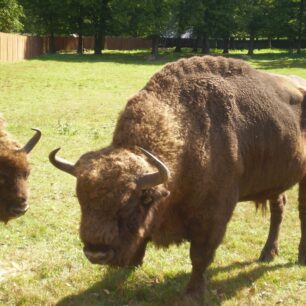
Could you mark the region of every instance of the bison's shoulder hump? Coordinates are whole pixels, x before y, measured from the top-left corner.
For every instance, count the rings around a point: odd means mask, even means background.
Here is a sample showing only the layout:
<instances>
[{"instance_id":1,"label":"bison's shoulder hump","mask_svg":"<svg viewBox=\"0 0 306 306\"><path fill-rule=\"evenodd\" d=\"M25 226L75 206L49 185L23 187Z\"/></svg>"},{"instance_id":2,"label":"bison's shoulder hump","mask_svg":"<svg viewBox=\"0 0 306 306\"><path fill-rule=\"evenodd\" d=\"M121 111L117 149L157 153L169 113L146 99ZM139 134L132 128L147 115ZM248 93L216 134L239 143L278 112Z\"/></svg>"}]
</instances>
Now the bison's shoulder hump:
<instances>
[{"instance_id":1,"label":"bison's shoulder hump","mask_svg":"<svg viewBox=\"0 0 306 306\"><path fill-rule=\"evenodd\" d=\"M182 59L172 63L168 64L151 78L146 87L147 90L158 90L159 87L164 90L171 86L171 87L182 82L187 79L191 79L201 78L206 75L212 75L226 78L238 75L244 75L246 76L255 73L256 70L242 60L232 59L219 56L218 57L208 56L196 56L186 59Z\"/></svg>"}]
</instances>

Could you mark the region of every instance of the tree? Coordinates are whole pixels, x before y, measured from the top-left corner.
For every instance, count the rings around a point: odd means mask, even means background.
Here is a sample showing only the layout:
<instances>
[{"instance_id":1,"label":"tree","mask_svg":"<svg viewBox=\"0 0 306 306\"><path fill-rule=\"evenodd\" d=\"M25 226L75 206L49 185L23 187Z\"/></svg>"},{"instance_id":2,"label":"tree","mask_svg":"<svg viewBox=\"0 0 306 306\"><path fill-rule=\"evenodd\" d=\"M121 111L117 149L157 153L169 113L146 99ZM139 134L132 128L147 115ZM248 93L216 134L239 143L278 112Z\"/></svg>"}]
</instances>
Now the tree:
<instances>
[{"instance_id":1,"label":"tree","mask_svg":"<svg viewBox=\"0 0 306 306\"><path fill-rule=\"evenodd\" d=\"M292 19L293 15L293 9L291 0L272 0L267 15L267 20L266 25L263 31L262 30L262 35L266 36L270 39L274 37L290 37L294 36L293 31L290 20Z\"/></svg>"},{"instance_id":2,"label":"tree","mask_svg":"<svg viewBox=\"0 0 306 306\"><path fill-rule=\"evenodd\" d=\"M176 37L176 47L175 52L181 52L181 36L188 31L192 34L192 27L199 23L201 18L201 8L200 10L202 4L201 0L175 0L171 6L172 14L172 18L171 23L173 24L174 30Z\"/></svg>"},{"instance_id":3,"label":"tree","mask_svg":"<svg viewBox=\"0 0 306 306\"><path fill-rule=\"evenodd\" d=\"M111 4L111 0L86 0L86 7L88 11L88 18L90 22L90 30L94 37L94 53L97 55L101 54L104 47L105 35L109 34L111 26L112 18Z\"/></svg>"},{"instance_id":4,"label":"tree","mask_svg":"<svg viewBox=\"0 0 306 306\"><path fill-rule=\"evenodd\" d=\"M55 46L55 33L61 33L66 25L63 16L65 12L66 2L61 0L20 0L20 2L23 6L25 11L25 21L24 19L25 32L32 33L40 35L50 35L50 52L53 53L56 51Z\"/></svg>"},{"instance_id":5,"label":"tree","mask_svg":"<svg viewBox=\"0 0 306 306\"><path fill-rule=\"evenodd\" d=\"M67 33L78 33L78 40L77 53L82 54L84 49L83 44L83 35L91 34L89 30L89 26L91 22L88 16L90 15L90 6L91 2L84 0L67 0L66 7L66 12L64 18L67 24Z\"/></svg>"},{"instance_id":6,"label":"tree","mask_svg":"<svg viewBox=\"0 0 306 306\"><path fill-rule=\"evenodd\" d=\"M297 53L300 53L301 51L301 43L303 31L306 29L304 29L305 25L304 16L304 11L305 7L304 4L305 4L304 0L300 0L299 7L298 15L297 26L297 32L298 40Z\"/></svg>"},{"instance_id":7,"label":"tree","mask_svg":"<svg viewBox=\"0 0 306 306\"><path fill-rule=\"evenodd\" d=\"M214 17L217 22L214 27L215 27L215 32L214 30L215 37L223 38L223 53L229 53L229 45L231 36L235 34L238 28L237 16L238 10L239 5L242 0L234 0L230 1L224 0L217 1Z\"/></svg>"},{"instance_id":8,"label":"tree","mask_svg":"<svg viewBox=\"0 0 306 306\"><path fill-rule=\"evenodd\" d=\"M17 32L21 30L22 30L23 26L21 22L20 23L20 19L23 15L23 10L22 6L17 3L17 0L0 0L0 32Z\"/></svg>"},{"instance_id":9,"label":"tree","mask_svg":"<svg viewBox=\"0 0 306 306\"><path fill-rule=\"evenodd\" d=\"M304 14L305 0L270 0L269 9L266 9L267 15L267 21L264 28L260 33L262 36L266 36L270 38L274 37L278 37L287 38L290 43L289 49L292 50L294 47L294 41L298 42L297 43L297 52L300 52L301 48L301 41L305 33L305 19Z\"/></svg>"},{"instance_id":10,"label":"tree","mask_svg":"<svg viewBox=\"0 0 306 306\"><path fill-rule=\"evenodd\" d=\"M215 22L214 17L215 10L214 5L215 7L215 1L213 0L202 0L202 19L198 27L198 31L200 35L202 42L202 53L207 54L209 53L210 49L209 38L213 33L214 26Z\"/></svg>"},{"instance_id":11,"label":"tree","mask_svg":"<svg viewBox=\"0 0 306 306\"><path fill-rule=\"evenodd\" d=\"M140 36L150 38L152 39L152 48L151 53L153 59L156 59L158 55L158 48L159 38L169 29L169 25L171 14L171 5L173 0L137 0L133 1L125 0L121 0L120 3L121 12L124 12L125 16L130 16L124 21L122 21L122 24L126 23L126 30L123 32L126 34L131 34L135 36Z\"/></svg>"},{"instance_id":12,"label":"tree","mask_svg":"<svg viewBox=\"0 0 306 306\"><path fill-rule=\"evenodd\" d=\"M249 37L249 43L248 54L251 55L253 54L254 46L254 40L257 35L266 28L268 23L269 17L268 13L271 7L272 3L270 0L246 0L241 2L239 9L239 13L238 13L240 24L240 29L242 32L245 31Z\"/></svg>"},{"instance_id":13,"label":"tree","mask_svg":"<svg viewBox=\"0 0 306 306\"><path fill-rule=\"evenodd\" d=\"M210 50L209 38L214 36L216 32L217 28L218 20L216 20L216 15L218 14L218 10L223 8L217 5L215 0L201 0L197 7L200 18L196 18L196 22L195 22L193 27L193 31L201 42L202 46L202 53L208 54Z\"/></svg>"}]
</instances>

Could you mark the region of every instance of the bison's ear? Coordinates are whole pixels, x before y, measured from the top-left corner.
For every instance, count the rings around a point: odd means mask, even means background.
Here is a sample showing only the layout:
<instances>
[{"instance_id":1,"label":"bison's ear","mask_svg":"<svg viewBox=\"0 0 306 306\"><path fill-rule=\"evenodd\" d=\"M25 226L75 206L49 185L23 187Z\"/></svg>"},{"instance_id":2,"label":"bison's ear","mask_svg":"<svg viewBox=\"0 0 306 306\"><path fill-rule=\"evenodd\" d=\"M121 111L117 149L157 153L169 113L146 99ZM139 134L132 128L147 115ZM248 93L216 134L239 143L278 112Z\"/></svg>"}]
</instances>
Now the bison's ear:
<instances>
[{"instance_id":1,"label":"bison's ear","mask_svg":"<svg viewBox=\"0 0 306 306\"><path fill-rule=\"evenodd\" d=\"M160 188L144 190L142 192L141 200L141 204L145 206L150 206L155 203L159 202L164 199L170 195L170 192L166 189L162 187L160 187Z\"/></svg>"}]
</instances>

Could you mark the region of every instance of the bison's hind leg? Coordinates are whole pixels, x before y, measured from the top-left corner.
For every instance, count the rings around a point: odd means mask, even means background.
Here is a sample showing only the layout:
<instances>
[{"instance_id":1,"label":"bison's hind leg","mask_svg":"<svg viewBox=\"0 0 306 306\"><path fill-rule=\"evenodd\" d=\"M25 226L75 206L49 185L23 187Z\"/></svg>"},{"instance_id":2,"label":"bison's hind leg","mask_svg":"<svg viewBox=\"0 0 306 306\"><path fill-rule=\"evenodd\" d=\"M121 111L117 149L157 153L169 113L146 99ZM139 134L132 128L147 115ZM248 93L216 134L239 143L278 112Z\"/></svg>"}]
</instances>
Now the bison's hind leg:
<instances>
[{"instance_id":1,"label":"bison's hind leg","mask_svg":"<svg viewBox=\"0 0 306 306\"><path fill-rule=\"evenodd\" d=\"M301 224L301 237L300 241L299 248L298 262L303 265L306 266L306 177L300 182L299 187L299 216Z\"/></svg>"},{"instance_id":2,"label":"bison's hind leg","mask_svg":"<svg viewBox=\"0 0 306 306\"><path fill-rule=\"evenodd\" d=\"M270 200L270 225L268 237L264 247L261 252L259 259L259 261L266 262L272 261L279 253L278 248L278 240L281 223L283 219L286 202L286 194L281 194L276 197L271 199Z\"/></svg>"}]
</instances>

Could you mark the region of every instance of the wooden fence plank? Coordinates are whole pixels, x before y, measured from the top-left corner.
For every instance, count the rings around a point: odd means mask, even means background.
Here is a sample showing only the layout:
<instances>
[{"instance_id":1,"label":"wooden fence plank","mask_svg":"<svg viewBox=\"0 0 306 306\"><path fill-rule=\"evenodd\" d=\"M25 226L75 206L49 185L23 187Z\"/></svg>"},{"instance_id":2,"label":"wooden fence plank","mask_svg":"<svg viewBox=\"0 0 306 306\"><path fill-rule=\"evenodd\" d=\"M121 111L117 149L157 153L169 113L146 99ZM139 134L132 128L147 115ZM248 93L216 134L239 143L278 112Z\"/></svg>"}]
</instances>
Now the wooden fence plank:
<instances>
[{"instance_id":1,"label":"wooden fence plank","mask_svg":"<svg viewBox=\"0 0 306 306\"><path fill-rule=\"evenodd\" d=\"M4 33L0 32L0 61L5 62L9 61L10 62L26 59L33 57L38 56L49 50L44 50L44 41L42 38L38 37L13 34Z\"/></svg>"}]
</instances>

